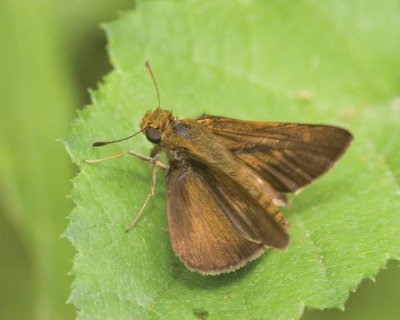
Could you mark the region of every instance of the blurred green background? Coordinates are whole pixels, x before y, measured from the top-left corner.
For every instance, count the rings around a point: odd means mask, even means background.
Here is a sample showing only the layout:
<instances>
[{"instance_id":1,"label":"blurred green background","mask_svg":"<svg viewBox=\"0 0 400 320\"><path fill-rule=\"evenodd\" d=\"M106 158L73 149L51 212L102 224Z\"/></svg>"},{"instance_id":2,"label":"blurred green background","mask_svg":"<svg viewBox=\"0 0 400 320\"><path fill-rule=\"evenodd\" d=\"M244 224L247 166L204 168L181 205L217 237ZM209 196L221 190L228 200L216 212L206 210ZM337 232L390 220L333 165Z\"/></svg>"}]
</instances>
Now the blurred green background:
<instances>
[{"instance_id":1,"label":"blurred green background","mask_svg":"<svg viewBox=\"0 0 400 320\"><path fill-rule=\"evenodd\" d=\"M67 197L71 187L69 179L74 175L74 168L57 138L66 136L71 121L75 115L75 110L90 102L87 88L94 88L101 79L111 68L107 59L105 35L98 24L117 18L120 11L135 9L134 0L90 0L65 2L53 0L0 0L0 34L1 38L0 59L0 271L0 319L74 319L74 308L66 303L72 278L68 276L73 257L73 250L70 244L61 236L67 225L66 217L73 206ZM392 262L387 270L382 271L377 278L377 282L364 281L357 292L352 294L346 305L346 311L331 310L325 311L307 311L302 319L398 319L400 312L400 269L398 263Z\"/></svg>"}]
</instances>

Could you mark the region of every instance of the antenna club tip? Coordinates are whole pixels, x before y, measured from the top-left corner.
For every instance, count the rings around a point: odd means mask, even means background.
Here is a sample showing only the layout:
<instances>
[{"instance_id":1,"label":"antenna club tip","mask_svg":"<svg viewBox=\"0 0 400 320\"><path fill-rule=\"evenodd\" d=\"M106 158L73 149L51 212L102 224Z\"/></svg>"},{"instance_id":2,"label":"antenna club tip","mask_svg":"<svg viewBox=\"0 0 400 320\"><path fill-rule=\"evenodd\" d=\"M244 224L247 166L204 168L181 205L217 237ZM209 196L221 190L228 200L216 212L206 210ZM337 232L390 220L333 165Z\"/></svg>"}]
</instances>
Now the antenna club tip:
<instances>
[{"instance_id":1,"label":"antenna club tip","mask_svg":"<svg viewBox=\"0 0 400 320\"><path fill-rule=\"evenodd\" d=\"M154 78L151 66L150 65L149 61L146 61L145 66L146 69L151 78Z\"/></svg>"},{"instance_id":2,"label":"antenna club tip","mask_svg":"<svg viewBox=\"0 0 400 320\"><path fill-rule=\"evenodd\" d=\"M106 142L96 142L92 144L92 147L97 147L106 145Z\"/></svg>"}]
</instances>

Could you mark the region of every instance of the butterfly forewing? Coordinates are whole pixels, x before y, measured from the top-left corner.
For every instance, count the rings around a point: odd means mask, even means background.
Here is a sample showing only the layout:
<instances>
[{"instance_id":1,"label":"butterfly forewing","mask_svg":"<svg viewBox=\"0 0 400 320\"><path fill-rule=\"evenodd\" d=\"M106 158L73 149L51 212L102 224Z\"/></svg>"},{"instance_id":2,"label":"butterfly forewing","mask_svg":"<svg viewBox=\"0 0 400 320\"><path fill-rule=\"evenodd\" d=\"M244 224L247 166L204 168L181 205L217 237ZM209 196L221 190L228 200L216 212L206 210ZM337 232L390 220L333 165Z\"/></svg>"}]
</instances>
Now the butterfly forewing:
<instances>
[{"instance_id":1,"label":"butterfly forewing","mask_svg":"<svg viewBox=\"0 0 400 320\"><path fill-rule=\"evenodd\" d=\"M352 135L347 130L333 126L283 123L244 121L239 121L234 119L204 115L197 121L207 127L214 135L216 139L238 158L257 171L259 175L268 181L278 191L283 193L294 192L309 184L328 170L344 152L352 139Z\"/></svg>"},{"instance_id":2,"label":"butterfly forewing","mask_svg":"<svg viewBox=\"0 0 400 320\"><path fill-rule=\"evenodd\" d=\"M263 208L254 200L247 197L239 185L234 185L234 181L228 181L226 177L220 177L204 165L194 161L173 162L167 177L167 195L168 221L171 241L175 252L188 268L207 274L214 274L231 271L243 265L248 261L257 257L268 247L285 249L288 244L289 238L282 226Z\"/></svg>"}]
</instances>

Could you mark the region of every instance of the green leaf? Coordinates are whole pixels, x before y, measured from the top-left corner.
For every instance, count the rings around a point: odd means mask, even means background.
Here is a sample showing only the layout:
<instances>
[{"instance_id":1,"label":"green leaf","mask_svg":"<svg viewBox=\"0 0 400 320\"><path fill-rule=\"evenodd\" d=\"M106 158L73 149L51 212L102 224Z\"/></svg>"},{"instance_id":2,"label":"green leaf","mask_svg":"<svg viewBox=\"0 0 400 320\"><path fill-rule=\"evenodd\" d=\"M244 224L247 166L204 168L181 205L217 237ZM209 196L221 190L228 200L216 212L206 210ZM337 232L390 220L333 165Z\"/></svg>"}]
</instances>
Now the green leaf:
<instances>
[{"instance_id":1,"label":"green leaf","mask_svg":"<svg viewBox=\"0 0 400 320\"><path fill-rule=\"evenodd\" d=\"M351 290L355 290L362 279L374 277L389 259L400 259L399 172L399 106L394 97L398 94L399 48L395 44L400 23L395 1L359 3L301 1L292 3L253 1L188 1L140 3L136 12L126 14L118 20L106 25L110 46L110 55L115 69L93 95L93 105L81 112L66 143L66 147L75 163L81 167L81 173L75 178L72 197L76 204L66 234L78 251L73 268L75 279L70 300L79 311L80 318L165 319L299 319L305 308L342 307ZM347 154L333 170L295 198L285 213L292 227L292 244L287 252L270 251L238 272L214 277L206 277L186 270L175 256L169 242L166 220L164 174L159 174L156 195L131 233L125 235L124 228L141 206L147 194L150 181L150 167L139 160L127 157L94 165L83 164L81 160L107 156L121 150L132 149L146 154L152 145L142 137L97 149L90 148L93 141L118 139L137 131L143 113L157 104L153 86L142 65L147 58L151 61L161 93L162 107L173 110L176 116L195 117L204 112L245 119L337 124L348 128L355 134L355 140Z\"/></svg>"}]
</instances>

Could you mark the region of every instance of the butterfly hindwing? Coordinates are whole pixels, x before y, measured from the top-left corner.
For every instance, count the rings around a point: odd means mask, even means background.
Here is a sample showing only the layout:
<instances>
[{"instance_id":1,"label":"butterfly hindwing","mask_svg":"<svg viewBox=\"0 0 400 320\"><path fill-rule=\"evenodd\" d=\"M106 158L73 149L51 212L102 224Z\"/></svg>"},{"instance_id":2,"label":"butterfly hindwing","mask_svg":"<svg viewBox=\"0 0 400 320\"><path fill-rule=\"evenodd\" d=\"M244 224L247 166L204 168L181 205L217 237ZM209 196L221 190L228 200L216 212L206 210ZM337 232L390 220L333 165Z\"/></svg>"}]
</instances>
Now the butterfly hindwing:
<instances>
[{"instance_id":1,"label":"butterfly hindwing","mask_svg":"<svg viewBox=\"0 0 400 320\"><path fill-rule=\"evenodd\" d=\"M216 274L234 270L260 255L269 247L282 249L287 247L289 240L288 236L282 226L255 201L248 198L238 185L231 185L232 181L225 181L223 177L220 177L202 164L192 161L186 162L172 162L167 178L167 206L170 237L174 251L189 269L206 274Z\"/></svg>"}]
</instances>

